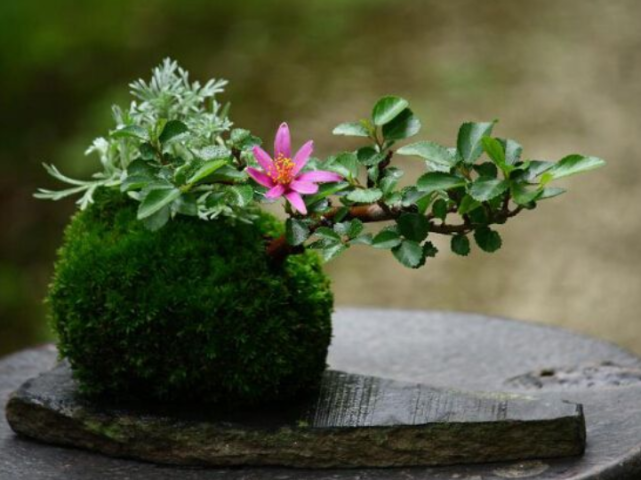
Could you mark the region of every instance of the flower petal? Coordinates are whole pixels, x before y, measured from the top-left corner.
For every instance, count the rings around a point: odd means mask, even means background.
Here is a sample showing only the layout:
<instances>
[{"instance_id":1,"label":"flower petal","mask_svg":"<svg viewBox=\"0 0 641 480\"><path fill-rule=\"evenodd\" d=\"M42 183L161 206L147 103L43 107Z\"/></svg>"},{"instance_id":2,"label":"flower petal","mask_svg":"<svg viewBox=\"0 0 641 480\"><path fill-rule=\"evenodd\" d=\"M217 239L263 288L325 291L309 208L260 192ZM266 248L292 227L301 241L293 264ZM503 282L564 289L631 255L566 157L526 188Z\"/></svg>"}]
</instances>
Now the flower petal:
<instances>
[{"instance_id":1,"label":"flower petal","mask_svg":"<svg viewBox=\"0 0 641 480\"><path fill-rule=\"evenodd\" d=\"M302 194L314 194L318 191L319 187L315 183L299 181L294 179L289 185L290 189Z\"/></svg>"},{"instance_id":2,"label":"flower petal","mask_svg":"<svg viewBox=\"0 0 641 480\"><path fill-rule=\"evenodd\" d=\"M247 172L256 182L265 187L270 188L274 187L274 183L272 179L268 175L261 171L251 167L247 167Z\"/></svg>"},{"instance_id":3,"label":"flower petal","mask_svg":"<svg viewBox=\"0 0 641 480\"><path fill-rule=\"evenodd\" d=\"M265 197L271 199L279 198L280 197L284 194L286 190L285 186L281 184L278 184L266 192Z\"/></svg>"},{"instance_id":4,"label":"flower petal","mask_svg":"<svg viewBox=\"0 0 641 480\"><path fill-rule=\"evenodd\" d=\"M313 151L314 146L313 141L310 140L303 145L298 151L295 156L293 160L295 166L292 171L294 175L298 174L306 164L310 157Z\"/></svg>"},{"instance_id":5,"label":"flower petal","mask_svg":"<svg viewBox=\"0 0 641 480\"><path fill-rule=\"evenodd\" d=\"M259 164L266 172L270 172L273 168L273 161L269 154L260 147L256 146L252 150L255 158Z\"/></svg>"},{"instance_id":6,"label":"flower petal","mask_svg":"<svg viewBox=\"0 0 641 480\"><path fill-rule=\"evenodd\" d=\"M291 142L289 129L287 123L283 122L280 126L278 130L275 138L274 147L274 156L275 158L282 154L285 158L291 158Z\"/></svg>"},{"instance_id":7,"label":"flower petal","mask_svg":"<svg viewBox=\"0 0 641 480\"><path fill-rule=\"evenodd\" d=\"M343 178L342 176L336 173L328 171L317 170L315 171L305 172L298 176L296 180L304 182L340 182Z\"/></svg>"},{"instance_id":8,"label":"flower petal","mask_svg":"<svg viewBox=\"0 0 641 480\"><path fill-rule=\"evenodd\" d=\"M305 204L300 194L294 191L290 191L285 194L286 198L289 202L294 208L296 210L303 215L307 214L307 209Z\"/></svg>"}]
</instances>

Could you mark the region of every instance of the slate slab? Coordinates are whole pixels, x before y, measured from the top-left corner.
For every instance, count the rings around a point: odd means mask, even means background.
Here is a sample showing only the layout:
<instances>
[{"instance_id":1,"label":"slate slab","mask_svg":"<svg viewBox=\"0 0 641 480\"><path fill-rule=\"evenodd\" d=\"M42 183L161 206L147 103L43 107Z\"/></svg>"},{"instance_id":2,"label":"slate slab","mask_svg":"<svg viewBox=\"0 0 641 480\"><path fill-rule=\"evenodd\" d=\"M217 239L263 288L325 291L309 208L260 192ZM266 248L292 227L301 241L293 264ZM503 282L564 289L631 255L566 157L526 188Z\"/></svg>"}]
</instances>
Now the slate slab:
<instances>
[{"instance_id":1,"label":"slate slab","mask_svg":"<svg viewBox=\"0 0 641 480\"><path fill-rule=\"evenodd\" d=\"M513 394L468 393L330 370L325 373L319 392L303 402L252 411L224 412L211 406L153 407L146 405L117 405L90 401L77 394L69 365L65 362L27 382L11 396L6 408L7 419L15 432L49 443L78 447L111 455L169 464L221 466L283 466L303 468L335 468L425 466L535 459L581 455L585 448L585 422L581 405L556 400L544 401Z\"/></svg>"},{"instance_id":2,"label":"slate slab","mask_svg":"<svg viewBox=\"0 0 641 480\"><path fill-rule=\"evenodd\" d=\"M58 447L30 440L13 432L4 417L0 414L0 480L372 480L639 480L641 476L641 382L622 381L602 375L588 382L545 382L540 385L523 387L521 382L509 381L536 372L561 372L614 366L622 372L641 371L641 358L607 342L538 324L465 313L342 308L334 314L334 338L330 349L329 362L331 368L406 381L466 390L504 390L544 399L567 400L583 404L588 438L584 456L557 459L505 462L492 464L433 467L305 470L282 467L206 468L180 467L115 458L77 449ZM56 350L51 346L41 346L0 359L0 409L6 402L9 395L28 379L52 368L56 362Z\"/></svg>"}]
</instances>

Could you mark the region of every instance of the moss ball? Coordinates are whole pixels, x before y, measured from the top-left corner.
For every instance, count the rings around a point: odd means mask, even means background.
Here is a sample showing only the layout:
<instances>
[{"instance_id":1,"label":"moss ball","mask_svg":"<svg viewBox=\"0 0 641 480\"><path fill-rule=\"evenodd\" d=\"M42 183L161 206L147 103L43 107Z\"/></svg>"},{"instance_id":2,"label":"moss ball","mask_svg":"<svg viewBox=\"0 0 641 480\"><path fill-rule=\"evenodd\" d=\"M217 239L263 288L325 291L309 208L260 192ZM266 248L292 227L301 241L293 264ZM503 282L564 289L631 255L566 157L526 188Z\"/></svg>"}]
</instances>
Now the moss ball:
<instances>
[{"instance_id":1,"label":"moss ball","mask_svg":"<svg viewBox=\"0 0 641 480\"><path fill-rule=\"evenodd\" d=\"M53 327L58 336L60 354L69 360L82 393L123 399L152 400L167 402L199 401L242 406L292 399L315 388L326 365L326 357L331 335L331 314L333 299L328 278L323 272L317 254L291 255L282 265L273 265L265 252L265 237L282 234L282 224L274 216L258 211L259 220L250 225L227 218L205 221L190 217L178 217L156 232L148 231L136 218L136 203L121 195L102 194L90 208L75 215L65 233L64 245L60 250L48 298Z\"/></svg>"}]
</instances>

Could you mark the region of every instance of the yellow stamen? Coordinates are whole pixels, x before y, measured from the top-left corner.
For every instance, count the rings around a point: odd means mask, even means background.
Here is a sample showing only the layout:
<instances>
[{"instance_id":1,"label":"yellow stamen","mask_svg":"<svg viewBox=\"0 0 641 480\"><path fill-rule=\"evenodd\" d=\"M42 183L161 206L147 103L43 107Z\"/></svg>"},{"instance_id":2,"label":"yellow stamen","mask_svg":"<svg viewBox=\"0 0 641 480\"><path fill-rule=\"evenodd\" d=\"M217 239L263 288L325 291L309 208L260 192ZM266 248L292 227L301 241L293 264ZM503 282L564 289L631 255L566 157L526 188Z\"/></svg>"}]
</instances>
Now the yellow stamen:
<instances>
[{"instance_id":1,"label":"yellow stamen","mask_svg":"<svg viewBox=\"0 0 641 480\"><path fill-rule=\"evenodd\" d=\"M273 166L268 173L270 177L275 183L285 185L290 184L294 177L293 170L295 165L292 159L288 158L281 154L279 154L273 161Z\"/></svg>"}]
</instances>

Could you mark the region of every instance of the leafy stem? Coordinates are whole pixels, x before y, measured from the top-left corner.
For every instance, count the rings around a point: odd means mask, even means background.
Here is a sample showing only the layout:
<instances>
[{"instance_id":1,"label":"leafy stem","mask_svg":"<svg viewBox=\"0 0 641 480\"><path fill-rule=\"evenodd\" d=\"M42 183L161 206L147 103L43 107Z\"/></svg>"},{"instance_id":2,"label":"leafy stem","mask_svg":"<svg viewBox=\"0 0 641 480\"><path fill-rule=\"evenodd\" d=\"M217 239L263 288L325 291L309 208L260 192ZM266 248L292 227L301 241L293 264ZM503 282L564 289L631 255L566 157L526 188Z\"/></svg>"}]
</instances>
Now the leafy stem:
<instances>
[{"instance_id":1,"label":"leafy stem","mask_svg":"<svg viewBox=\"0 0 641 480\"><path fill-rule=\"evenodd\" d=\"M348 209L346 214L342 216L341 221L357 220L363 223L369 223L388 222L397 219L405 213L415 214L414 206L404 207L391 207L377 203L353 206ZM430 213L423 216L429 221L429 232L448 236L469 234L477 228L485 225L475 224L465 215L463 223L436 223L434 215ZM266 251L271 258L273 262L280 263L289 255L303 253L306 249L301 245L292 245L287 241L286 234L268 241ZM338 223L334 220L338 214L342 213L344 207L334 207L315 218L313 223L308 226L310 236L320 227L331 227ZM503 224L509 219L517 215L523 210L523 206L517 206L512 209L508 208L510 197L506 195L503 207L492 215L490 224Z\"/></svg>"},{"instance_id":2,"label":"leafy stem","mask_svg":"<svg viewBox=\"0 0 641 480\"><path fill-rule=\"evenodd\" d=\"M267 241L267 253L277 262L308 248L317 249L327 262L355 244L389 250L402 265L417 269L438 252L429 234L450 235L452 252L467 256L470 251L470 235L482 251L493 252L503 245L499 233L492 229L525 210L534 209L539 202L562 194L566 190L550 186L553 181L600 167L606 162L596 157L573 154L555 162L526 159L521 145L514 140L492 136L496 121L462 123L452 148L427 140L394 147L419 133L422 124L403 97L385 96L376 102L368 118L338 125L332 133L364 139L366 143L356 150L333 155L323 163L312 157L313 141L309 141L292 157L289 129L284 122L277 132L274 159L260 147L261 140L242 128L232 128L228 105L222 106L215 99L227 82L213 79L204 84L189 81L189 74L169 59L153 70L150 82L140 80L130 85L135 100L126 111L114 106L115 127L106 138L98 138L86 152L98 154L102 168L88 180L69 179L53 166L44 165L50 175L69 186L59 192L41 188L35 196L55 200L78 194L80 208L89 207L98 188L112 188L138 202L138 218L151 230L159 229L176 216L187 215L210 221L224 215L246 223L255 222L256 203L285 197L287 217L284 236ZM424 165L425 171L416 179L398 186L405 172L391 161L398 155L408 156ZM378 232L373 231L376 223L384 224Z\"/></svg>"}]
</instances>

